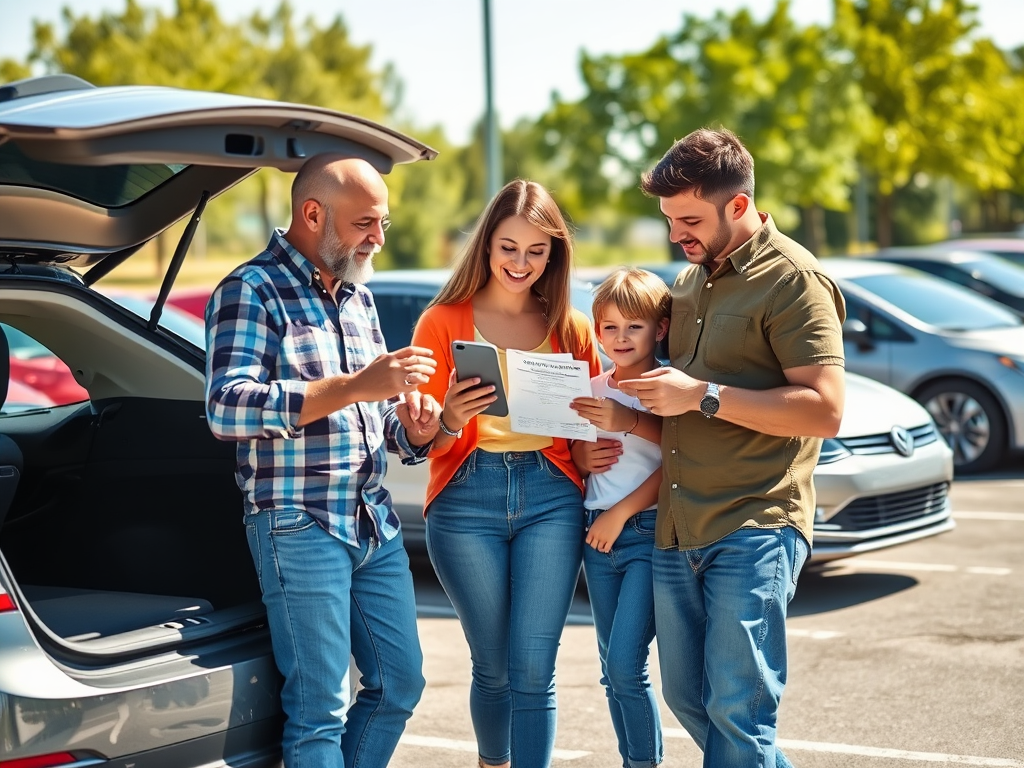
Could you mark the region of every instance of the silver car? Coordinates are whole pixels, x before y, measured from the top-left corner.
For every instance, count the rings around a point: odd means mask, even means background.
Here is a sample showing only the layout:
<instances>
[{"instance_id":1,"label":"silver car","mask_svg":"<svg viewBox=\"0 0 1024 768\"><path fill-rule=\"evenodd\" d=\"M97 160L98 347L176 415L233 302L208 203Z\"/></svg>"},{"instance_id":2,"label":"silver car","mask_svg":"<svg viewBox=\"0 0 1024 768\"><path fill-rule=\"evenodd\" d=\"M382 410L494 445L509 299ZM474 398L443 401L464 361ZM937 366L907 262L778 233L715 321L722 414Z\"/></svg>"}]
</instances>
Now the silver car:
<instances>
[{"instance_id":1,"label":"silver car","mask_svg":"<svg viewBox=\"0 0 1024 768\"><path fill-rule=\"evenodd\" d=\"M278 766L280 761L279 677L273 660L258 583L242 526L242 498L233 478L235 445L214 440L205 422L203 336L167 322L161 309L207 201L266 165L293 172L310 155L326 151L364 157L381 170L437 154L415 140L366 120L318 108L221 94L148 87L95 88L77 78L54 76L0 86L0 323L25 333L63 361L85 393L71 402L5 412L0 410L0 763L40 767L61 765ZM182 217L189 220L154 306L126 307L95 284ZM0 397L10 384L5 334L0 333Z\"/></svg>"},{"instance_id":2,"label":"silver car","mask_svg":"<svg viewBox=\"0 0 1024 768\"><path fill-rule=\"evenodd\" d=\"M817 501L811 563L819 563L897 545L942 533L954 528L948 492L953 473L952 451L940 437L929 414L909 397L864 377L847 372L845 413L838 438L826 440L814 476ZM417 317L448 276L445 270L379 272L370 283L389 348L407 346ZM427 479L427 465L407 466L391 461L385 481L402 522L406 545L417 550L424 546L425 529L423 509ZM579 282L573 288L573 305L589 312L593 294Z\"/></svg>"},{"instance_id":3,"label":"silver car","mask_svg":"<svg viewBox=\"0 0 1024 768\"><path fill-rule=\"evenodd\" d=\"M837 280L847 301L848 318L844 328L846 368L882 382L912 396L924 405L953 449L956 470L967 473L989 469L1024 447L1024 320L1009 309L974 292L915 269L868 259L830 258L820 260L823 268Z\"/></svg>"}]
</instances>

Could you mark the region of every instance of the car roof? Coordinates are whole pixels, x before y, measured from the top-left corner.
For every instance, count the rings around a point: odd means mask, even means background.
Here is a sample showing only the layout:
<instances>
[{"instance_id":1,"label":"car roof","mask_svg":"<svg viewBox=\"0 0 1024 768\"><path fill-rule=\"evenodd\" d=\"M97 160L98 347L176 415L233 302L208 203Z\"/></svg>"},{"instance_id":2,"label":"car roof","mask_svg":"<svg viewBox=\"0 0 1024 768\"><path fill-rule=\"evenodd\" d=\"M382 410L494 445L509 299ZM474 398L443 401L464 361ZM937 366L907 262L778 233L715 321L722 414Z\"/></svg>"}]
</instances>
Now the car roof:
<instances>
[{"instance_id":1,"label":"car roof","mask_svg":"<svg viewBox=\"0 0 1024 768\"><path fill-rule=\"evenodd\" d=\"M959 250L941 250L928 246L918 247L893 248L866 255L862 257L882 260L897 259L908 261L917 260L923 260L953 264L959 264L983 261L1002 261L999 257L986 251L965 249Z\"/></svg>"},{"instance_id":2,"label":"car roof","mask_svg":"<svg viewBox=\"0 0 1024 768\"><path fill-rule=\"evenodd\" d=\"M836 257L825 257L818 259L820 265L825 272L836 279L849 278L851 279L868 276L897 274L907 272L909 268L895 263L873 258L834 256Z\"/></svg>"},{"instance_id":3,"label":"car roof","mask_svg":"<svg viewBox=\"0 0 1024 768\"><path fill-rule=\"evenodd\" d=\"M92 267L112 254L136 248L195 210L206 192L213 198L263 166L294 172L311 156L328 152L365 159L382 173L389 173L395 164L434 159L438 152L408 136L364 118L317 107L228 94L155 86L95 87L79 79L65 76L19 81L0 88L0 252L5 260Z\"/></svg>"}]
</instances>

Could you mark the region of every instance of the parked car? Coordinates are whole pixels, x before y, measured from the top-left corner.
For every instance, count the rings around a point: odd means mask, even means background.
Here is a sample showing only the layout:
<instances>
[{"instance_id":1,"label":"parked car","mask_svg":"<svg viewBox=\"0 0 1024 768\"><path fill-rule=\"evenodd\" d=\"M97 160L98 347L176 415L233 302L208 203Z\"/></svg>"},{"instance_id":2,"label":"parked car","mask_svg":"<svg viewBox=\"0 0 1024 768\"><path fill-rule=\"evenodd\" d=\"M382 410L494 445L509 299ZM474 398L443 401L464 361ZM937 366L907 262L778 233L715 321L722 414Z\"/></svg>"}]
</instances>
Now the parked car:
<instances>
[{"instance_id":1,"label":"parked car","mask_svg":"<svg viewBox=\"0 0 1024 768\"><path fill-rule=\"evenodd\" d=\"M983 237L981 238L963 238L935 243L931 247L949 250L961 250L982 251L993 254L1013 262L1024 267L1024 237Z\"/></svg>"},{"instance_id":2,"label":"parked car","mask_svg":"<svg viewBox=\"0 0 1024 768\"><path fill-rule=\"evenodd\" d=\"M846 367L894 387L921 402L935 420L942 435L953 449L956 469L966 473L986 470L1024 446L1024 320L1006 307L966 289L920 271L895 264L856 258L822 258L821 266L837 280L846 298L848 318L844 327Z\"/></svg>"},{"instance_id":3,"label":"parked car","mask_svg":"<svg viewBox=\"0 0 1024 768\"><path fill-rule=\"evenodd\" d=\"M87 395L83 401L0 413L0 763L29 766L120 764L275 766L280 764L280 682L272 656L258 582L241 525L242 496L234 481L235 445L214 439L205 421L203 344L165 308L152 315L150 301L132 311L129 298L104 296L101 279L180 218L199 219L206 202L264 166L295 172L307 156L326 151L365 158L385 173L396 163L433 158L430 147L370 121L319 108L222 94L153 87L96 88L75 77L53 76L0 85L0 320L46 348L67 365ZM9 356L0 354L0 381L10 382ZM185 255L192 227L187 225L178 254Z\"/></svg>"},{"instance_id":4,"label":"parked car","mask_svg":"<svg viewBox=\"0 0 1024 768\"><path fill-rule=\"evenodd\" d=\"M869 379L848 373L845 414L838 437L825 441L814 477L817 499L811 562L819 563L897 545L948 531L954 527L948 493L953 471L952 451L940 438L930 415L910 398ZM447 278L446 270L378 272L368 285L374 295L384 334L390 349L408 345L416 319ZM410 466L390 461L386 481L401 521L407 546L421 549L425 543L423 508L428 472L426 464ZM575 283L572 301L577 308L589 311L593 296L587 285Z\"/></svg>"},{"instance_id":5,"label":"parked car","mask_svg":"<svg viewBox=\"0 0 1024 768\"><path fill-rule=\"evenodd\" d=\"M928 246L924 247L887 249L862 257L882 260L918 269L967 288L1003 304L1019 314L1024 315L1024 267L993 254L982 251L940 249Z\"/></svg>"}]
</instances>

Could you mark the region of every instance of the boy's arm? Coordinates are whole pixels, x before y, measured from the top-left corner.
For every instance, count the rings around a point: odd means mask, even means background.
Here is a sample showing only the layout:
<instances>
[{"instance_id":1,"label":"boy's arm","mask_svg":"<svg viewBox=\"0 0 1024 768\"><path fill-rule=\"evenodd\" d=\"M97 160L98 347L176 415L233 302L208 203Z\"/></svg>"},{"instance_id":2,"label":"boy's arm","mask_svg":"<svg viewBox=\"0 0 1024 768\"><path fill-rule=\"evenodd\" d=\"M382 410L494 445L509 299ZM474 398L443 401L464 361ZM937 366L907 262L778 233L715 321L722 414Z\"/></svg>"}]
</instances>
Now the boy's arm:
<instances>
[{"instance_id":1,"label":"boy's arm","mask_svg":"<svg viewBox=\"0 0 1024 768\"><path fill-rule=\"evenodd\" d=\"M662 468L658 467L644 482L628 495L601 514L597 518L587 533L586 543L598 551L608 552L621 532L626 521L634 515L651 507L657 502L662 478Z\"/></svg>"}]
</instances>

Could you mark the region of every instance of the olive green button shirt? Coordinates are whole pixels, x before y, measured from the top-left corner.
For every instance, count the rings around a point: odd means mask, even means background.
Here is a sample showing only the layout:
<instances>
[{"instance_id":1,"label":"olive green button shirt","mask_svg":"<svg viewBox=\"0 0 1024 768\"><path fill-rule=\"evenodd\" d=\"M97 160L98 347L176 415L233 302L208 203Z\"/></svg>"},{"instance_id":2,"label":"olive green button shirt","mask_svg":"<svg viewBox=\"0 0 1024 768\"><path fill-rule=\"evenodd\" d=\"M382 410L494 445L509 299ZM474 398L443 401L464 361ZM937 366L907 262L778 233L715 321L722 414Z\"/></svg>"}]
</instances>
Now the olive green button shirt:
<instances>
[{"instance_id":1,"label":"olive green button shirt","mask_svg":"<svg viewBox=\"0 0 1024 768\"><path fill-rule=\"evenodd\" d=\"M820 271L817 260L799 244L778 232L770 216L761 213L764 224L752 237L709 273L703 266L691 266L679 274L673 287L669 348L672 365L698 380L760 391L788 385L784 370L807 365L845 365L841 327L846 305L837 284ZM821 438L771 436L695 411L663 419L663 477L656 530L656 547L690 549L710 545L742 527L775 528L793 525L810 543L815 503L812 475L821 447Z\"/></svg>"}]
</instances>

